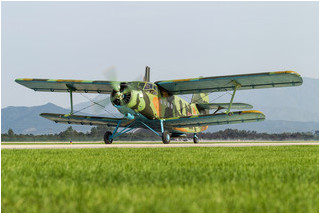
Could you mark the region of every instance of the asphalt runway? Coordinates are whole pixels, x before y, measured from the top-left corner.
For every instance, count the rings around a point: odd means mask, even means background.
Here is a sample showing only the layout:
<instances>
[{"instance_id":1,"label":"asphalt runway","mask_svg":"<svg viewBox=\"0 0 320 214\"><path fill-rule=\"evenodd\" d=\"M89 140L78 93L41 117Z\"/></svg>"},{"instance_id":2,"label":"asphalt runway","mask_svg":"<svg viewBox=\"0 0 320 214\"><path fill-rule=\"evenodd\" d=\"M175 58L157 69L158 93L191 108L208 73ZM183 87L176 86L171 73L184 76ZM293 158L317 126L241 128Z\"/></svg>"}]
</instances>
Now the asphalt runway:
<instances>
[{"instance_id":1,"label":"asphalt runway","mask_svg":"<svg viewBox=\"0 0 320 214\"><path fill-rule=\"evenodd\" d=\"M271 143L210 143L188 144L161 144L163 143L155 144L99 144L83 144L61 145L6 145L1 145L1 149L76 149L99 148L104 149L111 148L163 148L186 147L243 147L266 146L285 146L308 145L320 145L316 142L309 143L303 142L294 143L296 142L284 143L275 143L269 142Z\"/></svg>"}]
</instances>

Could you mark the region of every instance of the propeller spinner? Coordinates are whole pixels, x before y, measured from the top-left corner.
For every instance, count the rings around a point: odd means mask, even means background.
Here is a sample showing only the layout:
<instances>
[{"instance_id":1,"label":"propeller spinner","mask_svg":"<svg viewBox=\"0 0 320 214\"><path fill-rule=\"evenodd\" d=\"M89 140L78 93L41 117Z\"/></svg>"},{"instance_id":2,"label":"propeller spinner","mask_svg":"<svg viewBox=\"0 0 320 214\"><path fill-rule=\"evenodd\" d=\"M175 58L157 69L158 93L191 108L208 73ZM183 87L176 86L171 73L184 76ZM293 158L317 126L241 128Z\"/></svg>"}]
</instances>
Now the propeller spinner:
<instances>
[{"instance_id":1,"label":"propeller spinner","mask_svg":"<svg viewBox=\"0 0 320 214\"><path fill-rule=\"evenodd\" d=\"M121 82L119 87L114 87L113 91L110 97L110 99L113 105L120 106L128 104L131 98L131 92L130 88L129 88L127 83L123 82Z\"/></svg>"}]
</instances>

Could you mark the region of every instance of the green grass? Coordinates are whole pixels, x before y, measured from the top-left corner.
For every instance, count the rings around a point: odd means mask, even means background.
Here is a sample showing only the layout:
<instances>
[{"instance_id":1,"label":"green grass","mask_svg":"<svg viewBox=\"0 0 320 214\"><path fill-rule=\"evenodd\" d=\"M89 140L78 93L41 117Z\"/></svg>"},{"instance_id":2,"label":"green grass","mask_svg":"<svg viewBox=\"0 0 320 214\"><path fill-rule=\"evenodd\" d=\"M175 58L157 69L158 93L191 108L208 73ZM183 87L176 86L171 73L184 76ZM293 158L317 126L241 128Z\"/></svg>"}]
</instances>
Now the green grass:
<instances>
[{"instance_id":1,"label":"green grass","mask_svg":"<svg viewBox=\"0 0 320 214\"><path fill-rule=\"evenodd\" d=\"M2 212L319 212L319 146L284 146L280 147L195 148L142 148L138 149L122 148L62 150L1 150L2 156L1 202Z\"/></svg>"}]
</instances>

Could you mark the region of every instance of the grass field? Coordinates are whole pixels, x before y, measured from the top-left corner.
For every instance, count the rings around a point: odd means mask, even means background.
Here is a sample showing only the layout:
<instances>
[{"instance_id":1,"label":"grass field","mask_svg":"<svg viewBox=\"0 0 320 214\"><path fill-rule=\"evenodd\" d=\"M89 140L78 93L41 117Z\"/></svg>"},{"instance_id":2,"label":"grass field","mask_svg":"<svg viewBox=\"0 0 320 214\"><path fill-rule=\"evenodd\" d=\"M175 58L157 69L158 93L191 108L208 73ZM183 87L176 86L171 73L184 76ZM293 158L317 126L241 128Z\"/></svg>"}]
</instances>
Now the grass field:
<instances>
[{"instance_id":1,"label":"grass field","mask_svg":"<svg viewBox=\"0 0 320 214\"><path fill-rule=\"evenodd\" d=\"M2 178L1 183L1 212L319 212L319 146L285 146L280 147L191 148L143 148L137 149L123 148L62 150L2 150L1 165Z\"/></svg>"}]
</instances>

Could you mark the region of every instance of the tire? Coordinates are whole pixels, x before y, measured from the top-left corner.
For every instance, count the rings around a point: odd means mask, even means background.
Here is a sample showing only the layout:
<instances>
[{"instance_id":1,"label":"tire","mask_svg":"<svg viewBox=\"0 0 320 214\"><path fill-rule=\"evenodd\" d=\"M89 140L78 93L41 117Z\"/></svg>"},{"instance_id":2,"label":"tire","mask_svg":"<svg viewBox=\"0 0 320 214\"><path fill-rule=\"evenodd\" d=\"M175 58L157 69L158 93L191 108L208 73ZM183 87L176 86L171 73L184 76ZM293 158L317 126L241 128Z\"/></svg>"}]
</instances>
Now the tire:
<instances>
[{"instance_id":1,"label":"tire","mask_svg":"<svg viewBox=\"0 0 320 214\"><path fill-rule=\"evenodd\" d=\"M170 142L170 133L168 131L164 131L162 135L162 140L164 144L169 144Z\"/></svg>"},{"instance_id":2,"label":"tire","mask_svg":"<svg viewBox=\"0 0 320 214\"><path fill-rule=\"evenodd\" d=\"M104 140L105 144L111 144L113 141L113 139L110 140L110 136L113 134L109 131L107 131L104 135Z\"/></svg>"},{"instance_id":3,"label":"tire","mask_svg":"<svg viewBox=\"0 0 320 214\"><path fill-rule=\"evenodd\" d=\"M195 138L194 136L193 141L196 145L199 141L200 140L196 137Z\"/></svg>"}]
</instances>

